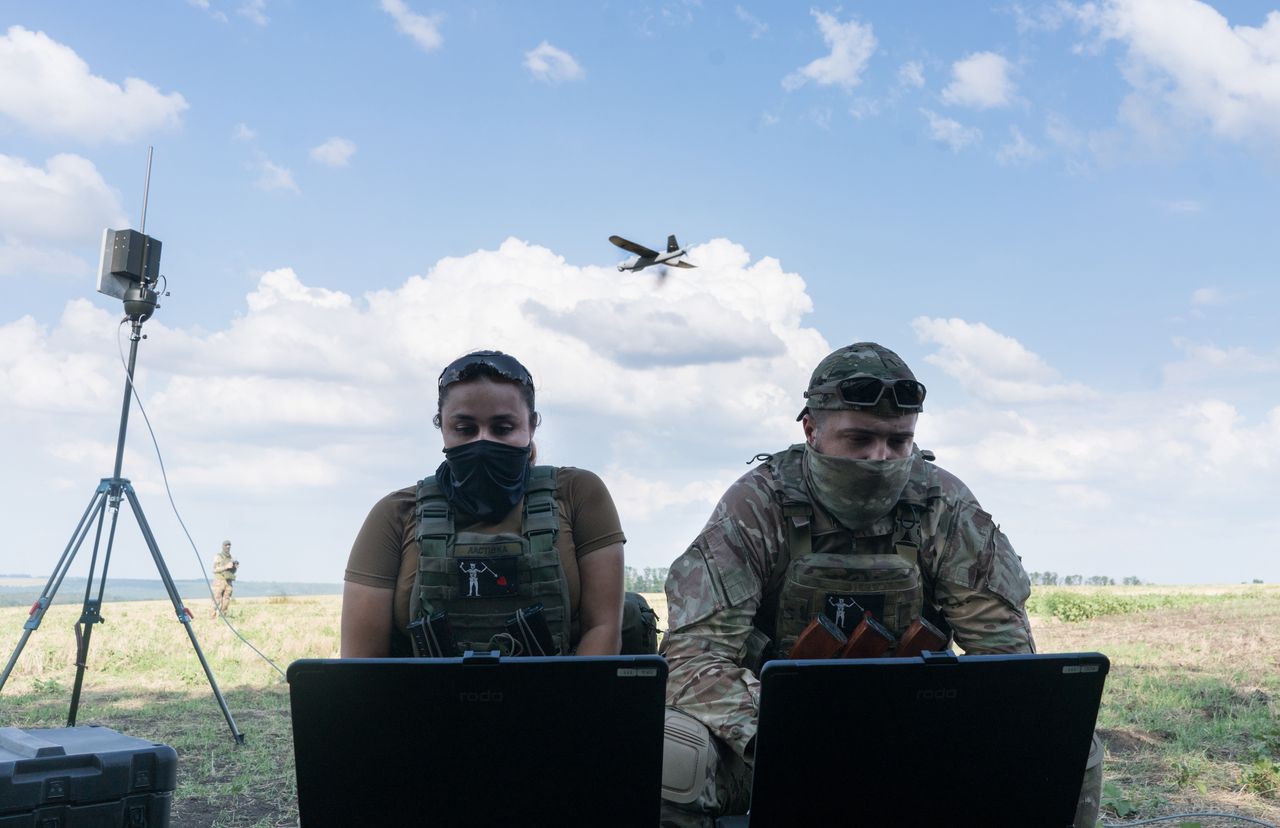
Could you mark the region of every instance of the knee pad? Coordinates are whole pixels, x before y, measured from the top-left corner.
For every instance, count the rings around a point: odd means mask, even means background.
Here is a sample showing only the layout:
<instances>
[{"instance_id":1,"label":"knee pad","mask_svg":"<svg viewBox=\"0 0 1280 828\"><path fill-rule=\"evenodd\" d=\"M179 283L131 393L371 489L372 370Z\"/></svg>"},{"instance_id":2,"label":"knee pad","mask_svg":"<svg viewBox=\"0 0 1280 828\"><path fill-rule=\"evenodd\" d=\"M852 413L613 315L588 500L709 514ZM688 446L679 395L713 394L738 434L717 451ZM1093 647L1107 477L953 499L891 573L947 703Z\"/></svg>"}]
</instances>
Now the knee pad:
<instances>
[{"instance_id":1,"label":"knee pad","mask_svg":"<svg viewBox=\"0 0 1280 828\"><path fill-rule=\"evenodd\" d=\"M687 714L672 708L667 708L665 722L662 777L662 796L665 800L678 804L688 804L697 800L707 785L710 756L712 749L710 731L700 722Z\"/></svg>"},{"instance_id":2,"label":"knee pad","mask_svg":"<svg viewBox=\"0 0 1280 828\"><path fill-rule=\"evenodd\" d=\"M1102 763L1104 751L1102 743L1096 731L1095 731L1091 743L1090 749L1086 763L1086 770L1091 769Z\"/></svg>"}]
</instances>

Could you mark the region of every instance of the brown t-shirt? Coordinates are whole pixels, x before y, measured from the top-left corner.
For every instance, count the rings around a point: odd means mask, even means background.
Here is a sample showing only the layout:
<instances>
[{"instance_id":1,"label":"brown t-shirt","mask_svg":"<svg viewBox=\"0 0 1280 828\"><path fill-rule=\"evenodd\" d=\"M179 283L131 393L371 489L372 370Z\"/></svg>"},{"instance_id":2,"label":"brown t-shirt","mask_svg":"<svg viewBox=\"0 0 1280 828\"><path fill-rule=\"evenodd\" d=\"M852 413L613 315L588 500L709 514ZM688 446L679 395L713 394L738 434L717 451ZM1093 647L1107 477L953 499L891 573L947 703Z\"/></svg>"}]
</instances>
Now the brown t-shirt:
<instances>
[{"instance_id":1,"label":"brown t-shirt","mask_svg":"<svg viewBox=\"0 0 1280 828\"><path fill-rule=\"evenodd\" d=\"M419 551L415 513L417 486L410 486L385 496L373 506L354 543L345 573L346 581L379 588L394 588L393 611L395 629L402 634L409 621L410 594L417 574ZM571 467L559 467L556 476L556 498L559 509L559 528L555 543L568 584L572 616L577 618L580 595L578 560L599 549L625 541L615 505L602 480L592 472ZM501 522L495 524L456 525L455 530L489 534L504 533L520 534L523 510L521 503Z\"/></svg>"}]
</instances>

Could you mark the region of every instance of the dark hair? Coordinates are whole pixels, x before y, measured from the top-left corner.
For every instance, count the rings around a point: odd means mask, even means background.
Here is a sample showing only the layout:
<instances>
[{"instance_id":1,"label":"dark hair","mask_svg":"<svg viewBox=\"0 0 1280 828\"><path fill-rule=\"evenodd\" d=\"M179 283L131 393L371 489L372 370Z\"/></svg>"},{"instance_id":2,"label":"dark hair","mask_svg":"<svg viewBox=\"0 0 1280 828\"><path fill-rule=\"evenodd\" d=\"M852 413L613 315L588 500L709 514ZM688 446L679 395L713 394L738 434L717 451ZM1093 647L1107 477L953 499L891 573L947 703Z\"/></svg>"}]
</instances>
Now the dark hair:
<instances>
[{"instance_id":1,"label":"dark hair","mask_svg":"<svg viewBox=\"0 0 1280 828\"><path fill-rule=\"evenodd\" d=\"M456 383L469 381L479 378L486 378L496 382L507 382L518 386L529 411L530 427L536 427L540 421L535 406L535 387L531 376L525 367L515 358L500 351L485 350L471 353L454 361L442 371L438 386L437 412L432 421L436 428L442 427L442 410L450 387Z\"/></svg>"}]
</instances>

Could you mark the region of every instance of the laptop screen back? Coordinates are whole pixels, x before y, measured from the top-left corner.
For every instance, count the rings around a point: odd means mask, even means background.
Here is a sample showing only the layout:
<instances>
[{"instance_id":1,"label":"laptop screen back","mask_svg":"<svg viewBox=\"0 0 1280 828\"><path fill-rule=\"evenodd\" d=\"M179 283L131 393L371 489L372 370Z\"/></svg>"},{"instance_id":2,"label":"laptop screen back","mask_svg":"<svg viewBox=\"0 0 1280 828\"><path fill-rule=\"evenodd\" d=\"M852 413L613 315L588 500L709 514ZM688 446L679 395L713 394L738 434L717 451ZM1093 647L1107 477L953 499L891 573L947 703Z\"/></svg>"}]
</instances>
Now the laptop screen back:
<instances>
[{"instance_id":1,"label":"laptop screen back","mask_svg":"<svg viewBox=\"0 0 1280 828\"><path fill-rule=\"evenodd\" d=\"M650 827L657 824L660 794L666 665L659 656L491 659L486 656L469 659L296 660L288 669L301 825L305 828L333 825L632 825Z\"/></svg>"},{"instance_id":2,"label":"laptop screen back","mask_svg":"<svg viewBox=\"0 0 1280 828\"><path fill-rule=\"evenodd\" d=\"M965 825L1067 828L1072 824L1109 662L1101 653L976 656L933 655L923 658L769 662L763 672L750 818L751 826L816 825L914 826Z\"/></svg>"}]
</instances>

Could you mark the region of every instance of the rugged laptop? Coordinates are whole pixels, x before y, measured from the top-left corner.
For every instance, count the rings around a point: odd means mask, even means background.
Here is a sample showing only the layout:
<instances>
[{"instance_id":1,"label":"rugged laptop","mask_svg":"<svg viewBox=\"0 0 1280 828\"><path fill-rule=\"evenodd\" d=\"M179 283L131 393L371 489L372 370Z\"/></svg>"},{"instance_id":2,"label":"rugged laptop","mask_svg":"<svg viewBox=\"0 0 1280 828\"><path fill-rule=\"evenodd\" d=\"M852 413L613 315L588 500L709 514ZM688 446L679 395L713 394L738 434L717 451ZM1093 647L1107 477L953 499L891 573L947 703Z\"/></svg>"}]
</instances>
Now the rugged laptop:
<instances>
[{"instance_id":1,"label":"rugged laptop","mask_svg":"<svg viewBox=\"0 0 1280 828\"><path fill-rule=\"evenodd\" d=\"M909 658L769 662L763 672L749 824L752 828L795 825L882 826L982 825L986 828L1067 828L1072 825L1109 661L1100 653L956 656L948 652Z\"/></svg>"},{"instance_id":2,"label":"rugged laptop","mask_svg":"<svg viewBox=\"0 0 1280 828\"><path fill-rule=\"evenodd\" d=\"M659 656L497 658L497 654L469 655L463 658L298 660L288 668L300 816L303 828L358 825L491 826L579 825L656 826L659 815L666 665Z\"/></svg>"}]
</instances>

